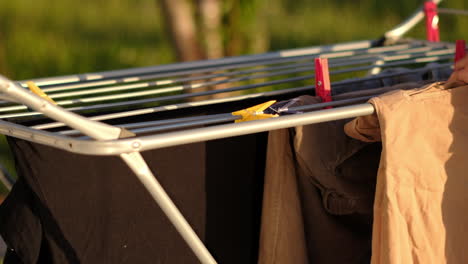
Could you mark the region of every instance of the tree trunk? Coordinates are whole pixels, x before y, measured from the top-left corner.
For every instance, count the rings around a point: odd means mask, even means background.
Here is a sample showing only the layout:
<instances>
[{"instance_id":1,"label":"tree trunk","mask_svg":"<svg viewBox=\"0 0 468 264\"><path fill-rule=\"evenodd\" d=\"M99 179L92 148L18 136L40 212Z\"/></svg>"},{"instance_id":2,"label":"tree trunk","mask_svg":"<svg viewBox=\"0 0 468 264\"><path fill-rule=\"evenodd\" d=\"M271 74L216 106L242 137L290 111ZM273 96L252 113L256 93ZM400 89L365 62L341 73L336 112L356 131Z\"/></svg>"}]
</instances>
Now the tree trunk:
<instances>
[{"instance_id":1,"label":"tree trunk","mask_svg":"<svg viewBox=\"0 0 468 264\"><path fill-rule=\"evenodd\" d=\"M171 37L173 45L174 45L177 57L179 61L186 61L199 60L204 58L197 36L196 23L191 4L186 0L159 0L162 8L162 13L165 19L169 33Z\"/></svg>"},{"instance_id":2,"label":"tree trunk","mask_svg":"<svg viewBox=\"0 0 468 264\"><path fill-rule=\"evenodd\" d=\"M2 34L0 34L0 74L2 74L6 76L8 76L8 70L6 64L5 47Z\"/></svg>"},{"instance_id":3,"label":"tree trunk","mask_svg":"<svg viewBox=\"0 0 468 264\"><path fill-rule=\"evenodd\" d=\"M198 7L201 21L202 33L204 37L204 41L205 53L208 59L222 58L224 54L223 50L223 46L221 22L221 5L220 0L198 0Z\"/></svg>"},{"instance_id":4,"label":"tree trunk","mask_svg":"<svg viewBox=\"0 0 468 264\"><path fill-rule=\"evenodd\" d=\"M244 48L242 37L241 28L241 14L240 1L236 0L231 0L232 3L230 11L228 15L227 39L228 40L225 48L227 56L234 56L240 54Z\"/></svg>"}]
</instances>

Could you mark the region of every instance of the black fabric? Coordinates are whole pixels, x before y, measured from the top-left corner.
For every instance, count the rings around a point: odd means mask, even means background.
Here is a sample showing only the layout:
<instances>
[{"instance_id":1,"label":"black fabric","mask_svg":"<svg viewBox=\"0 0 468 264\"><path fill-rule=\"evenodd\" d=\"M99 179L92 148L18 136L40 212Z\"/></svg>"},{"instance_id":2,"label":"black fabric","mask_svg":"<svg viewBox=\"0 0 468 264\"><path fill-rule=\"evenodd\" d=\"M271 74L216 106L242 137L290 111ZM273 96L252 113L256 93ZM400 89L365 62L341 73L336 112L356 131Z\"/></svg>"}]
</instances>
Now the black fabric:
<instances>
[{"instance_id":1,"label":"black fabric","mask_svg":"<svg viewBox=\"0 0 468 264\"><path fill-rule=\"evenodd\" d=\"M25 263L36 263L41 246L47 245L52 263L197 263L196 258L128 167L118 157L95 157L75 154L17 139L9 139L16 158L19 176L26 182L26 186L16 185L6 204L12 206L27 205L37 212L37 216L29 215L2 226L1 232L8 245L16 250ZM266 134L258 134L144 152L143 155L161 183L200 237L205 240L209 249L220 263L251 263L255 261L258 236L258 222L261 203L262 176L264 164ZM1 219L9 219L14 209L1 205ZM34 194L27 201L14 198ZM34 243L22 243L27 239L33 239ZM33 231L23 235L25 228Z\"/></svg>"},{"instance_id":2,"label":"black fabric","mask_svg":"<svg viewBox=\"0 0 468 264\"><path fill-rule=\"evenodd\" d=\"M24 263L13 250L9 249L8 249L5 254L3 261L4 264L24 264Z\"/></svg>"},{"instance_id":3,"label":"black fabric","mask_svg":"<svg viewBox=\"0 0 468 264\"><path fill-rule=\"evenodd\" d=\"M9 137L9 143L15 158L19 179L25 184L16 184L17 191L9 193L8 202L0 206L0 233L10 247L15 248L22 259L27 263L37 263L46 256L52 259L47 263L198 263L196 258L128 167L118 158L80 155ZM149 151L142 153L148 164L170 196L211 252L220 263L255 263L257 258L267 133L254 134ZM112 120L110 124L130 123L198 115L232 112L264 102L265 98L253 99L123 118ZM42 118L35 118L22 123L27 126L48 121ZM25 209L21 216L15 218L18 208L28 208L36 213L30 213ZM298 92L276 97L283 100L298 96ZM24 228L30 228L33 232L23 233ZM34 243L22 243L20 239L29 240Z\"/></svg>"},{"instance_id":4,"label":"black fabric","mask_svg":"<svg viewBox=\"0 0 468 264\"><path fill-rule=\"evenodd\" d=\"M207 204L206 241L208 248L212 251L219 263L256 263L259 237L259 231L263 190L263 179L265 164L267 133L237 137L207 142L207 188Z\"/></svg>"},{"instance_id":5,"label":"black fabric","mask_svg":"<svg viewBox=\"0 0 468 264\"><path fill-rule=\"evenodd\" d=\"M0 207L0 233L10 248L15 248L15 253L10 250L6 252L10 257L5 257L4 263L7 264L7 259L15 259L18 254L22 256L23 263L37 263L42 237L42 227L35 204L35 195L26 183L23 178L19 178L13 187L11 191ZM11 263L15 263L13 260ZM22 246L16 247L18 245Z\"/></svg>"}]
</instances>

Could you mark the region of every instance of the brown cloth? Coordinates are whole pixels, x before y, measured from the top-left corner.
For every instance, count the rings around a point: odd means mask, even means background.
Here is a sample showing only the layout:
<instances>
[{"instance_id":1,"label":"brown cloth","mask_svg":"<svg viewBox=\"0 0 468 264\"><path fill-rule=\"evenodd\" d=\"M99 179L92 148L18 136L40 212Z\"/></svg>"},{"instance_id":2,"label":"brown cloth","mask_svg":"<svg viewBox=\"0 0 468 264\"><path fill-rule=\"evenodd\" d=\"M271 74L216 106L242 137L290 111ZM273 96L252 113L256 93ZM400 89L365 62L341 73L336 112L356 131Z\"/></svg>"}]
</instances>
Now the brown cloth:
<instances>
[{"instance_id":1,"label":"brown cloth","mask_svg":"<svg viewBox=\"0 0 468 264\"><path fill-rule=\"evenodd\" d=\"M358 118L345 126L346 133L352 137L367 142L382 141L383 149L378 175L374 208L374 218L372 248L372 264L407 263L468 263L468 252L466 248L468 241L468 159L468 86L454 83L434 83L421 88L405 91L395 91L369 100L376 110L375 114Z\"/></svg>"},{"instance_id":2,"label":"brown cloth","mask_svg":"<svg viewBox=\"0 0 468 264\"><path fill-rule=\"evenodd\" d=\"M367 143L347 137L342 129L348 120L339 120L330 122L274 131L269 133L260 241L259 264L304 263L348 264L359 263L369 263L371 251L372 212L376 176L382 147L379 143ZM409 89L422 86L422 83L408 83L401 85L339 95L334 97L335 100L366 96L385 92L396 89ZM298 98L299 104L312 104L321 102L317 97L303 96Z\"/></svg>"}]
</instances>

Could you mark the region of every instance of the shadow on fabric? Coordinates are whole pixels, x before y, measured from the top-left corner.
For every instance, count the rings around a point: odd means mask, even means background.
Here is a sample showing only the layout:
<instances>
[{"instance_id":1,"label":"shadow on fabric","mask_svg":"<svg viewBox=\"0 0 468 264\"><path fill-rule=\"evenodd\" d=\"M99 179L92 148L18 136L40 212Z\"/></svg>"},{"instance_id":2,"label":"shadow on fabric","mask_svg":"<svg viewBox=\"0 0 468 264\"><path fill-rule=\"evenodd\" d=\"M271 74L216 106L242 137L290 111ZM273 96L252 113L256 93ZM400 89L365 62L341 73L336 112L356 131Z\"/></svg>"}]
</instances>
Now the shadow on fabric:
<instances>
[{"instance_id":1,"label":"shadow on fabric","mask_svg":"<svg viewBox=\"0 0 468 264\"><path fill-rule=\"evenodd\" d=\"M468 230L467 226L468 220L468 127L468 109L467 104L468 96L468 92L459 89L468 89L468 86L463 86L452 90L451 102L453 107L453 116L449 128L452 138L452 142L449 148L449 157L445 164L445 169L447 178L444 188L444 192L442 200L442 216L445 229L445 256L448 263L467 263L468 257L468 251L466 250L468 237Z\"/></svg>"}]
</instances>

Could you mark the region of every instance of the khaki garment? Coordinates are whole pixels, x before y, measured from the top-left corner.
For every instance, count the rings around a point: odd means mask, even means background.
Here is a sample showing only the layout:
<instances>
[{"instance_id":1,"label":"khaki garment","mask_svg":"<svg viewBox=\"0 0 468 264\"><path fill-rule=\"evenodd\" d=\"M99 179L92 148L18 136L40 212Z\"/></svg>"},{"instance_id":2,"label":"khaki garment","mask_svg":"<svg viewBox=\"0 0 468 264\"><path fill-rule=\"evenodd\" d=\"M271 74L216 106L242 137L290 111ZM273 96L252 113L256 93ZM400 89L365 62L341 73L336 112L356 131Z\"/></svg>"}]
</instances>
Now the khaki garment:
<instances>
[{"instance_id":1,"label":"khaki garment","mask_svg":"<svg viewBox=\"0 0 468 264\"><path fill-rule=\"evenodd\" d=\"M468 263L468 86L454 83L435 83L418 89L403 91L396 91L371 99L370 103L375 106L376 114L358 118L347 124L345 130L349 136L367 142L382 141L383 149L378 175L374 208L374 218L372 248L372 264L402 263L406 264L417 263L425 264Z\"/></svg>"},{"instance_id":2,"label":"khaki garment","mask_svg":"<svg viewBox=\"0 0 468 264\"><path fill-rule=\"evenodd\" d=\"M279 130L270 132L268 144L259 253L259 263L265 264L314 263L338 264L369 263L371 252L372 213L375 183L381 150L381 144L363 142L347 137L342 129L348 120L337 121ZM378 94L396 89L410 89L421 86L421 83L407 83L402 85L343 94L333 98L336 100ZM316 97L303 96L298 98L299 105L320 103L320 99Z\"/></svg>"}]
</instances>

